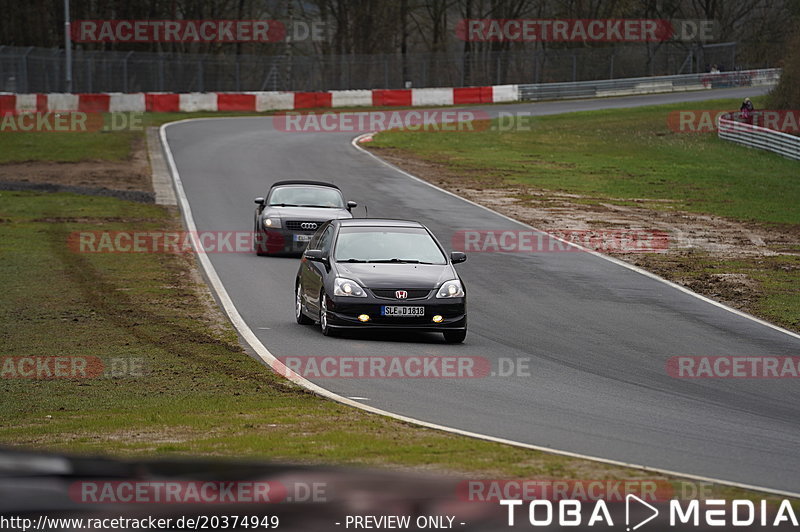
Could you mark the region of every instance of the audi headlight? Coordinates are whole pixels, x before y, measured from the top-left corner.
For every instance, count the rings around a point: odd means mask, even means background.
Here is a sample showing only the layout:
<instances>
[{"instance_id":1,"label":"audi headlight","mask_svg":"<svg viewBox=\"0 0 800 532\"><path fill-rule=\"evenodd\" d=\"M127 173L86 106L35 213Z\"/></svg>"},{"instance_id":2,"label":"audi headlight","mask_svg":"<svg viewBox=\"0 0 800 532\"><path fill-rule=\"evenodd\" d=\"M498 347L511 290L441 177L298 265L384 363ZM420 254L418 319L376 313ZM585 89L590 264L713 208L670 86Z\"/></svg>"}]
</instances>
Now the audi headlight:
<instances>
[{"instance_id":1,"label":"audi headlight","mask_svg":"<svg viewBox=\"0 0 800 532\"><path fill-rule=\"evenodd\" d=\"M280 218L276 217L266 217L263 222L264 228L267 229L274 229L281 228L281 222Z\"/></svg>"},{"instance_id":2,"label":"audi headlight","mask_svg":"<svg viewBox=\"0 0 800 532\"><path fill-rule=\"evenodd\" d=\"M336 278L334 282L334 296L361 297L366 297L366 292L359 284L352 280L344 278Z\"/></svg>"},{"instance_id":3,"label":"audi headlight","mask_svg":"<svg viewBox=\"0 0 800 532\"><path fill-rule=\"evenodd\" d=\"M459 280L451 280L442 284L437 293L437 298L444 298L463 297L465 294L462 284Z\"/></svg>"}]
</instances>

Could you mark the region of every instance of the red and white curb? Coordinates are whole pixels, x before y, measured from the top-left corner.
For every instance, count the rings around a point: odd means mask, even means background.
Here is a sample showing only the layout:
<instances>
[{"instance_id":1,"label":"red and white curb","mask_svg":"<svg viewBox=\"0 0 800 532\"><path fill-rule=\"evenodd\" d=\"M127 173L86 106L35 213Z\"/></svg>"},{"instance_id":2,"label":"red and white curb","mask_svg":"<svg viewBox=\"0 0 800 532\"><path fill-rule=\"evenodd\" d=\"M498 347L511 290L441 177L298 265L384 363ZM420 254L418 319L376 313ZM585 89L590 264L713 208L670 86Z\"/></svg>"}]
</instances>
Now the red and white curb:
<instances>
[{"instance_id":1,"label":"red and white curb","mask_svg":"<svg viewBox=\"0 0 800 532\"><path fill-rule=\"evenodd\" d=\"M500 85L496 86L458 88L430 88L391 90L354 90L315 92L249 92L233 93L225 92L203 93L96 93L0 94L0 115L7 114L65 111L90 112L193 112L204 111L217 112L232 111L255 112L320 108L441 106L514 102L519 100L518 85Z\"/></svg>"}]
</instances>

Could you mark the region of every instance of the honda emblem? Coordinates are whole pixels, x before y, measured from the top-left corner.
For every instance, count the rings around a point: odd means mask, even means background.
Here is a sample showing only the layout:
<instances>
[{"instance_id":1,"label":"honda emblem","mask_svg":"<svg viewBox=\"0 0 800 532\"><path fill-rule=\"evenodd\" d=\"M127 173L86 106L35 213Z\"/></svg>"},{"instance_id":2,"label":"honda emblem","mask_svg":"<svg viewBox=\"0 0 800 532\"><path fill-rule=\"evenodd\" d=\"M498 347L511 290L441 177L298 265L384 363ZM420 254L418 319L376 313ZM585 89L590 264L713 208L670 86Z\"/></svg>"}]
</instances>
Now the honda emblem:
<instances>
[{"instance_id":1,"label":"honda emblem","mask_svg":"<svg viewBox=\"0 0 800 532\"><path fill-rule=\"evenodd\" d=\"M397 300L398 299L405 299L409 296L408 295L407 291L401 290L399 290L395 292Z\"/></svg>"}]
</instances>

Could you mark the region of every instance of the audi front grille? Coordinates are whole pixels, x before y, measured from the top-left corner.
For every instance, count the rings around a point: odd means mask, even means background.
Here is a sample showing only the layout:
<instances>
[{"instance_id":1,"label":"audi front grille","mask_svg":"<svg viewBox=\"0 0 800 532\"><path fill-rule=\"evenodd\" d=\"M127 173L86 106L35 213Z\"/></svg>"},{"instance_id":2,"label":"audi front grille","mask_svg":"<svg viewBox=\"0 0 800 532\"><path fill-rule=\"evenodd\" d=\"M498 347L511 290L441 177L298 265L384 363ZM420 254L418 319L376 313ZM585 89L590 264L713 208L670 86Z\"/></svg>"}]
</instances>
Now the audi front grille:
<instances>
[{"instance_id":1,"label":"audi front grille","mask_svg":"<svg viewBox=\"0 0 800 532\"><path fill-rule=\"evenodd\" d=\"M320 226L325 222L317 221L293 221L289 220L291 221L286 221L286 228L292 230L299 230L313 232Z\"/></svg>"}]
</instances>

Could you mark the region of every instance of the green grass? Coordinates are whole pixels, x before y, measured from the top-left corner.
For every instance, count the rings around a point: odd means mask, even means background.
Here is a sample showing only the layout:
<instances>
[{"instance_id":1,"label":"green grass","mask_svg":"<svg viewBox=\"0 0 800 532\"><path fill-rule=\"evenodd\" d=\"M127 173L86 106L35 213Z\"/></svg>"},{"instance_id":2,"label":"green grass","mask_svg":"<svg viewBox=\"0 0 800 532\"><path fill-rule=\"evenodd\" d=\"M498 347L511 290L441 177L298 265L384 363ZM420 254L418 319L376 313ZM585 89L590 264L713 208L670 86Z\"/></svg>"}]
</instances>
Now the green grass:
<instances>
[{"instance_id":1,"label":"green grass","mask_svg":"<svg viewBox=\"0 0 800 532\"><path fill-rule=\"evenodd\" d=\"M142 134L138 132L118 132L112 133L90 132L73 132L69 133L49 132L1 132L0 137L0 164L31 161L75 162L86 160L104 160L117 161L127 159L130 154L132 140Z\"/></svg>"},{"instance_id":2,"label":"green grass","mask_svg":"<svg viewBox=\"0 0 800 532\"><path fill-rule=\"evenodd\" d=\"M800 256L792 254L785 254L724 260L701 251L693 251L679 256L671 255L650 254L642 258L641 267L667 277L678 276L681 282L693 290L727 300L740 300L749 296L750 288L725 283L724 276L720 279L719 274L744 276L755 284L756 299L750 303L748 310L757 316L784 327L795 330L800 330L800 284L797 279L800 268Z\"/></svg>"},{"instance_id":3,"label":"green grass","mask_svg":"<svg viewBox=\"0 0 800 532\"><path fill-rule=\"evenodd\" d=\"M677 133L668 128L668 116L671 111L698 109L736 109L740 103L732 99L662 106L572 113L534 118L530 131L498 131L492 128L474 132L417 132L389 131L377 135L370 147L400 149L424 160L446 164L455 173L511 184L523 184L539 189L565 192L618 201L645 198L672 201L669 208L762 222L800 224L800 163L766 152L750 149L718 139L715 133Z\"/></svg>"},{"instance_id":4,"label":"green grass","mask_svg":"<svg viewBox=\"0 0 800 532\"><path fill-rule=\"evenodd\" d=\"M107 132L94 131L86 132L26 132L4 131L0 132L0 164L33 161L66 162L74 162L91 160L122 161L130 157L133 140L143 137L144 133L143 128L158 126L164 123L190 118L229 116L253 116L255 113L206 113L142 113L141 128L136 130Z\"/></svg>"}]
</instances>

